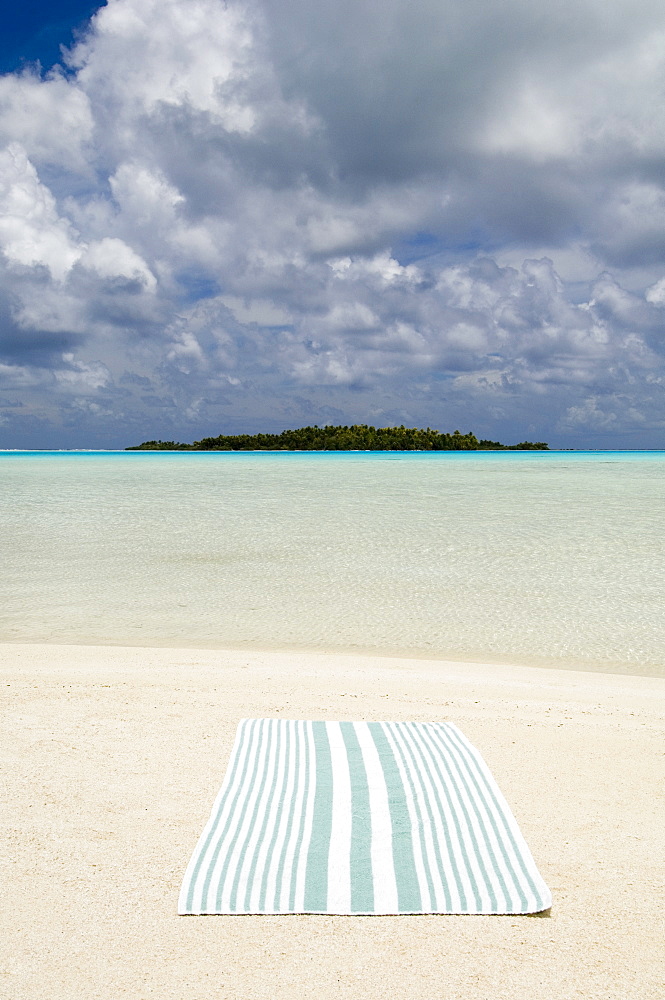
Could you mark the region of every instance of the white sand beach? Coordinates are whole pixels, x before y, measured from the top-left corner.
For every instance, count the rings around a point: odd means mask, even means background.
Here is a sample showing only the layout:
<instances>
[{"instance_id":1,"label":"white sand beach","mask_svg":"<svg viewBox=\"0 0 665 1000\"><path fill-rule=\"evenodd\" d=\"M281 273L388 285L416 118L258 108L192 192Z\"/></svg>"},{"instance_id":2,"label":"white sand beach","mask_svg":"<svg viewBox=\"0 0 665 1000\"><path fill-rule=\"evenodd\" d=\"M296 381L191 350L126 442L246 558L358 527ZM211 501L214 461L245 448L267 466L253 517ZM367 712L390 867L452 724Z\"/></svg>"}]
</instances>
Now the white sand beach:
<instances>
[{"instance_id":1,"label":"white sand beach","mask_svg":"<svg viewBox=\"0 0 665 1000\"><path fill-rule=\"evenodd\" d=\"M4 902L0 926L1 997L58 1000L128 997L188 998L437 998L659 1000L665 995L663 859L665 855L665 681L657 678L482 664L330 654L8 644L0 646L3 713L1 744ZM175 909L182 875L223 778L239 718L275 715L287 718L448 720L456 723L482 753L512 809L555 901L546 916L250 917L178 917Z\"/></svg>"}]
</instances>

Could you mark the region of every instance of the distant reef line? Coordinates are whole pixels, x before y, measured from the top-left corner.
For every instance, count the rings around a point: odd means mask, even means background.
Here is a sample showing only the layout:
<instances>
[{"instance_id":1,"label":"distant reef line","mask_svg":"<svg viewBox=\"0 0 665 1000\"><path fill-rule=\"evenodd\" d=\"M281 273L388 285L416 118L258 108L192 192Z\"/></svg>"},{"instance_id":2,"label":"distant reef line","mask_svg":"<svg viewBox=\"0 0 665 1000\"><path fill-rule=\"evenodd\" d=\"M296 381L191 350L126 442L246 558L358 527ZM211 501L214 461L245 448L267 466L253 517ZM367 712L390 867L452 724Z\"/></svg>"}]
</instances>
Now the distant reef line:
<instances>
[{"instance_id":1,"label":"distant reef line","mask_svg":"<svg viewBox=\"0 0 665 1000\"><path fill-rule=\"evenodd\" d=\"M433 429L406 428L405 426L377 428L369 425L310 426L274 434L269 433L228 435L204 438L189 444L172 441L152 440L124 449L128 451L380 451L483 451L506 450L516 451L533 450L550 450L547 443L526 441L512 445L505 445L500 442L477 438L471 431L464 434L457 430L452 433L443 433Z\"/></svg>"}]
</instances>

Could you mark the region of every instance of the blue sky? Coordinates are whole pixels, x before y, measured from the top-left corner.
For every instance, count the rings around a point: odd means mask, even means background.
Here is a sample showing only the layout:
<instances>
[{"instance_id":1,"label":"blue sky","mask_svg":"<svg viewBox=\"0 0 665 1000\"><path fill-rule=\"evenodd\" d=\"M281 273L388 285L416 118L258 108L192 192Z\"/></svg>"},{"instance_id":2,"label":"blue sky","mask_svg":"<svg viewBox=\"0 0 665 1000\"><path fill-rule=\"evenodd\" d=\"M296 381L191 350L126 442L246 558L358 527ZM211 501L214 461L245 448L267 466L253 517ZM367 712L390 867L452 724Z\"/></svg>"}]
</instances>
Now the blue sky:
<instances>
[{"instance_id":1,"label":"blue sky","mask_svg":"<svg viewBox=\"0 0 665 1000\"><path fill-rule=\"evenodd\" d=\"M71 46L76 29L85 27L99 5L78 0L55 0L49 3L42 0L25 0L20 4L5 5L0 16L0 73L14 72L27 63L40 62L42 66L49 67L61 60L61 45Z\"/></svg>"},{"instance_id":2,"label":"blue sky","mask_svg":"<svg viewBox=\"0 0 665 1000\"><path fill-rule=\"evenodd\" d=\"M342 0L332 7L317 0L111 0L103 9L75 3L33 4L2 15L0 75L0 447L120 447L152 437L191 440L206 435L330 422L400 423L466 430L508 442L529 437L562 447L664 447L665 404L665 13L655 0L634 7L626 0L545 2L457 0Z\"/></svg>"}]
</instances>

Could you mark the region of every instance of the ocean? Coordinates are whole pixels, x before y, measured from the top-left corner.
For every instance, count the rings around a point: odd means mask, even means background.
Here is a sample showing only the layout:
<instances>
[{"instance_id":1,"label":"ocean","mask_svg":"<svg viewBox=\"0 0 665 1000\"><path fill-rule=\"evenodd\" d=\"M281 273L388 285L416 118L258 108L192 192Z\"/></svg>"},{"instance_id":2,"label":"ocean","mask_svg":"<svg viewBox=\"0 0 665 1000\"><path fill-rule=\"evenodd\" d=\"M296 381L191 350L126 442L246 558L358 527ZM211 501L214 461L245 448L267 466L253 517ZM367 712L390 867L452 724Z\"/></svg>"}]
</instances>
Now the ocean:
<instances>
[{"instance_id":1,"label":"ocean","mask_svg":"<svg viewBox=\"0 0 665 1000\"><path fill-rule=\"evenodd\" d=\"M0 530L3 570L0 609L0 641L327 650L500 662L665 676L665 452L381 453L216 453L2 452L0 456Z\"/></svg>"}]
</instances>

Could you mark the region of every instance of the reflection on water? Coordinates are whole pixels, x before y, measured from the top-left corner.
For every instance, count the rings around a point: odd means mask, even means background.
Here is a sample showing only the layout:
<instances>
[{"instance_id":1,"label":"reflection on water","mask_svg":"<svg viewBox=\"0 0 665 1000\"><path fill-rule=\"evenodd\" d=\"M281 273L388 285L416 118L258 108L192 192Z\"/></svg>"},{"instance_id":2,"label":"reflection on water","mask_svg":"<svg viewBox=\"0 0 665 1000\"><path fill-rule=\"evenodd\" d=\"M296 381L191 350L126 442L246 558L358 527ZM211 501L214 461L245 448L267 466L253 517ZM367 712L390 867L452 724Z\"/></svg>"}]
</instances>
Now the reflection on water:
<instances>
[{"instance_id":1,"label":"reflection on water","mask_svg":"<svg viewBox=\"0 0 665 1000\"><path fill-rule=\"evenodd\" d=\"M0 610L0 640L283 647L383 651L663 674L665 583L665 454L445 454L441 455L147 454L23 455L0 454L0 526L3 542L3 592Z\"/></svg>"}]
</instances>

